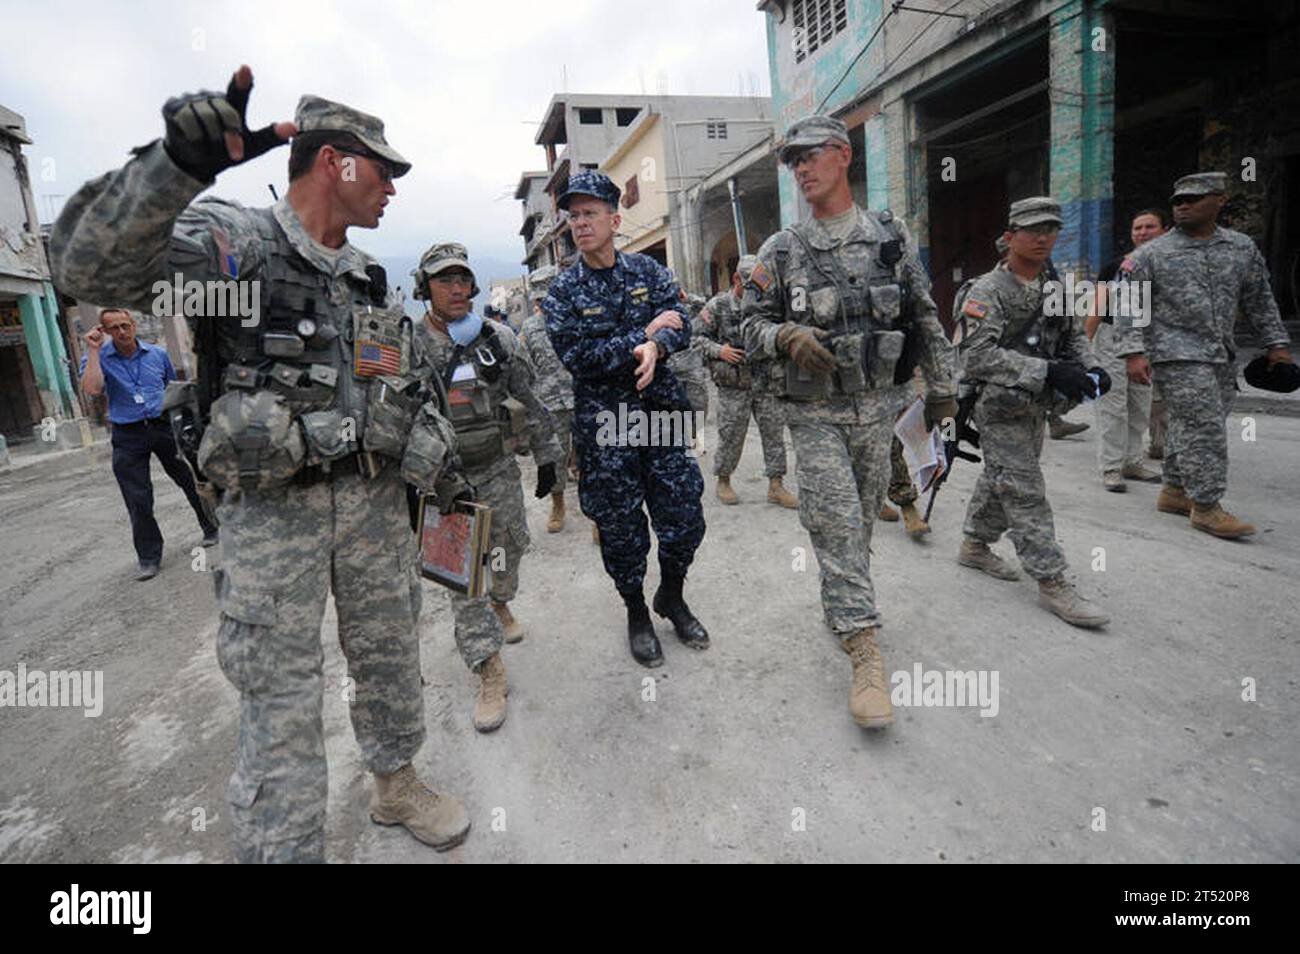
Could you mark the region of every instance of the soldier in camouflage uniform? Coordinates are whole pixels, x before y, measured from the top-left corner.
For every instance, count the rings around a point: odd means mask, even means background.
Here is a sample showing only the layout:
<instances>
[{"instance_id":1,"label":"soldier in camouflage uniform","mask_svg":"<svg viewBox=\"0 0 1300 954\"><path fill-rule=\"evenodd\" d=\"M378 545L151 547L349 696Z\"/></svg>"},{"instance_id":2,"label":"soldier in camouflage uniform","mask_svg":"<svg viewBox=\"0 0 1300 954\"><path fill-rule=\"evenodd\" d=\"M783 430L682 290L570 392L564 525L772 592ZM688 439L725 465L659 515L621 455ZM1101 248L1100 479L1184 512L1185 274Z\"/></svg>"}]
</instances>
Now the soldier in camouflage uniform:
<instances>
[{"instance_id":1,"label":"soldier in camouflage uniform","mask_svg":"<svg viewBox=\"0 0 1300 954\"><path fill-rule=\"evenodd\" d=\"M1015 580L1019 573L989 548L1005 533L1009 533L1025 570L1038 581L1040 603L1070 624L1089 628L1105 625L1109 618L1092 607L1065 578L1066 560L1057 540L1039 459L1047 414L1109 390L1109 378L1092 353L1082 327L1082 315L1043 316L1050 255L1061 225L1059 204L1049 197L1033 197L1014 202L1010 207L1007 258L972 284L958 317L969 327L961 341L962 387L978 389L973 415L985 461L967 510L959 562L1001 579Z\"/></svg>"},{"instance_id":2,"label":"soldier in camouflage uniform","mask_svg":"<svg viewBox=\"0 0 1300 954\"><path fill-rule=\"evenodd\" d=\"M700 348L699 334L703 326L698 317L704 305L703 296L687 294L684 289L679 289L679 299L682 317L690 324L692 333L690 347L669 356L667 364L684 387L689 402L694 412L694 420L692 432L692 447L698 447L698 436L706 421L709 405L709 393L703 355Z\"/></svg>"},{"instance_id":3,"label":"soldier in camouflage uniform","mask_svg":"<svg viewBox=\"0 0 1300 954\"><path fill-rule=\"evenodd\" d=\"M69 295L148 310L156 284L174 280L260 282L261 313L251 325L230 317L188 315L200 358L200 392L218 391L197 457L205 474L221 489L222 565L214 575L220 618L216 651L222 670L241 695L236 767L229 784L236 859L242 862L324 861L328 783L322 713L324 686L320 626L329 593L334 591L340 642L354 687L350 710L355 735L377 785L370 813L377 824L403 825L417 838L442 850L464 841L471 823L461 804L422 785L411 764L425 737L417 631L421 594L402 478L430 487L454 440L446 421L412 395L418 382L409 376L409 328L391 304L381 268L346 240L347 226L374 228L408 163L386 143L380 119L310 95L299 102L296 120L249 132L243 122L253 76L245 65L223 93L203 92L172 99L163 107L166 137L138 150L125 167L87 183L66 205L50 237L55 279ZM225 169L281 144L292 135L289 191L273 208L251 209L215 197L193 201Z\"/></svg>"},{"instance_id":4,"label":"soldier in camouflage uniform","mask_svg":"<svg viewBox=\"0 0 1300 954\"><path fill-rule=\"evenodd\" d=\"M1162 488L1157 500L1158 511L1190 516L1191 526L1224 539L1252 535L1256 529L1224 510L1220 503L1227 486L1227 442L1225 422L1236 390L1234 323L1238 309L1248 319L1268 353L1268 364L1292 363L1289 341L1272 294L1265 260L1249 236L1216 225L1216 218L1226 202L1226 174L1201 172L1178 179L1171 199L1176 228L1134 250L1120 265L1120 277L1131 283L1150 282L1150 322L1139 328L1131 317L1117 316L1116 355L1125 358L1130 380L1149 384L1153 372L1168 414Z\"/></svg>"},{"instance_id":5,"label":"soldier in camouflage uniform","mask_svg":"<svg viewBox=\"0 0 1300 954\"><path fill-rule=\"evenodd\" d=\"M779 231L763 243L743 294L743 326L747 354L779 361L783 375L771 375L776 395L781 398L796 453L800 517L818 557L824 618L853 663L850 715L864 728L885 727L892 722L889 689L875 635L880 622L870 575L870 537L887 479L892 425L913 379L904 348L920 362L927 388L927 418L955 417L952 349L941 327L926 276L905 226L887 212L866 211L854 205L847 177L852 155L845 124L831 117L811 116L796 122L788 131L778 156L794 173L797 185L812 208L813 219Z\"/></svg>"},{"instance_id":6,"label":"soldier in camouflage uniform","mask_svg":"<svg viewBox=\"0 0 1300 954\"><path fill-rule=\"evenodd\" d=\"M455 618L455 641L466 665L481 678L472 722L480 732L493 731L505 721L507 687L501 642L518 643L526 633L507 605L517 595L519 562L530 541L518 464L510 447L525 435L538 467L535 497L541 499L553 490L563 455L553 436L550 418L532 391L533 375L516 337L506 324L483 320L471 310L471 300L478 290L465 247L457 243L436 243L425 252L413 274L416 298L427 299L430 309L416 328L415 364L420 374L438 377L446 387L462 465L479 502L492 506L490 536L492 579L489 596L471 598L448 590Z\"/></svg>"},{"instance_id":7,"label":"soldier in camouflage uniform","mask_svg":"<svg viewBox=\"0 0 1300 954\"><path fill-rule=\"evenodd\" d=\"M582 509L599 526L602 561L627 607L629 644L633 657L644 666L660 666L664 658L644 600L643 585L650 540L644 508L648 508L657 535L661 582L652 602L655 612L671 621L680 640L691 649L708 648L708 633L683 600L684 580L706 529L700 500L704 484L697 462L687 455L688 427L679 425L663 436L654 421L690 419L692 412L681 384L662 359L690 345L690 327L678 310L678 289L668 270L647 256L617 252L612 241L620 220L617 210L620 191L604 174L584 170L571 177L558 205L570 212L570 223L580 258L553 282L542 305L552 346L574 379L575 415L573 435L580 475L579 492ZM651 434L634 437L636 415L649 417Z\"/></svg>"},{"instance_id":8,"label":"soldier in camouflage uniform","mask_svg":"<svg viewBox=\"0 0 1300 954\"><path fill-rule=\"evenodd\" d=\"M572 377L560 362L550 342L540 304L557 272L554 266L547 265L535 269L528 277L529 294L532 310L520 326L520 341L535 378L534 392L552 419L555 432L563 453L563 463L557 474L556 486L551 495L552 507L547 526L548 533L562 532L566 515L564 494L567 486L568 465L572 457L573 386Z\"/></svg>"},{"instance_id":9,"label":"soldier in camouflage uniform","mask_svg":"<svg viewBox=\"0 0 1300 954\"><path fill-rule=\"evenodd\" d=\"M751 415L758 425L766 474L769 480L767 501L792 509L798 508L797 498L782 484L787 468L784 434L785 424L781 405L773 395L769 384L771 361L754 361L746 357L741 330L741 299L743 287L757 261L754 255L744 255L739 259L730 289L715 296L705 306L706 316L700 342L718 391L719 415L718 421L719 443L714 466L717 498L724 504L735 505L740 501L731 484L731 476L741 458Z\"/></svg>"}]
</instances>

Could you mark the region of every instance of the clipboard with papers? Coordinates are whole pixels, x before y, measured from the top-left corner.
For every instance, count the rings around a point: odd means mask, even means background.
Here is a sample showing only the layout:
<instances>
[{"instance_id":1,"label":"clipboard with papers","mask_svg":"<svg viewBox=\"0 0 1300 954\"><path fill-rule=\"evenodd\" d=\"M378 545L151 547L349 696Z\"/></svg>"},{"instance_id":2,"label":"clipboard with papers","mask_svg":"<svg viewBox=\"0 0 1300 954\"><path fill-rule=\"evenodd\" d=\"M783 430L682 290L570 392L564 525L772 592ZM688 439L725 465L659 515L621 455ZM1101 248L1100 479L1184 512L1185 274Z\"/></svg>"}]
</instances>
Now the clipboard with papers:
<instances>
[{"instance_id":1,"label":"clipboard with papers","mask_svg":"<svg viewBox=\"0 0 1300 954\"><path fill-rule=\"evenodd\" d=\"M472 598L482 596L487 590L489 538L491 523L491 507L473 502L458 502L450 514L440 514L435 498L423 494L420 499L418 564L421 576Z\"/></svg>"}]
</instances>

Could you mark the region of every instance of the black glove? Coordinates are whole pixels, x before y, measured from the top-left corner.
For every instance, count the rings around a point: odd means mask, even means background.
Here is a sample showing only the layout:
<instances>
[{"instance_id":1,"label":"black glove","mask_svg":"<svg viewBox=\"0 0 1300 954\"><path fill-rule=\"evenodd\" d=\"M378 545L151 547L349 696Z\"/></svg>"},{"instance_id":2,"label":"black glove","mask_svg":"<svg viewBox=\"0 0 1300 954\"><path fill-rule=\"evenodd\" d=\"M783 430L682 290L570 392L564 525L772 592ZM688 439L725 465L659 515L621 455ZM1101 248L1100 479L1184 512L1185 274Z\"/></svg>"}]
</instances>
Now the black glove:
<instances>
[{"instance_id":1,"label":"black glove","mask_svg":"<svg viewBox=\"0 0 1300 954\"><path fill-rule=\"evenodd\" d=\"M1072 401L1080 401L1085 397L1091 398L1096 396L1096 384L1081 367L1070 362L1060 361L1053 361L1048 364L1046 384Z\"/></svg>"},{"instance_id":2,"label":"black glove","mask_svg":"<svg viewBox=\"0 0 1300 954\"><path fill-rule=\"evenodd\" d=\"M1094 367L1089 369L1089 373L1094 374L1098 376L1098 386L1097 397L1105 395L1112 387L1112 380L1108 373L1101 367Z\"/></svg>"},{"instance_id":3,"label":"black glove","mask_svg":"<svg viewBox=\"0 0 1300 954\"><path fill-rule=\"evenodd\" d=\"M187 173L204 182L211 182L222 170L254 158L286 142L277 135L274 123L250 133L245 124L245 115L251 88L239 89L233 76L224 95L213 91L202 91L172 98L165 103L162 110L165 126L164 148L173 161ZM224 136L226 132L237 133L244 141L244 157L237 162L229 157Z\"/></svg>"},{"instance_id":4,"label":"black glove","mask_svg":"<svg viewBox=\"0 0 1300 954\"><path fill-rule=\"evenodd\" d=\"M550 494L555 486L557 478L556 473L556 466L553 462L538 466L537 472L537 482L534 494L535 498L540 499Z\"/></svg>"}]
</instances>

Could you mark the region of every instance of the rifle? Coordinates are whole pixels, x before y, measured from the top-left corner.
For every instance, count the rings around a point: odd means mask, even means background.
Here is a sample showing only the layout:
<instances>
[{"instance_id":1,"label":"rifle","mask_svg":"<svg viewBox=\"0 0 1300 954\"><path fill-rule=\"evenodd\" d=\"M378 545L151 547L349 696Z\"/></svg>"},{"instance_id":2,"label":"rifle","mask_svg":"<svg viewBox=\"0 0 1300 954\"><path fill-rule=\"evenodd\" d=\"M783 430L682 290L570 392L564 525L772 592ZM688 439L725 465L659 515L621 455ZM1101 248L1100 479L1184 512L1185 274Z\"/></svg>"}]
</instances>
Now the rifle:
<instances>
[{"instance_id":1,"label":"rifle","mask_svg":"<svg viewBox=\"0 0 1300 954\"><path fill-rule=\"evenodd\" d=\"M940 486L945 482L951 471L954 460L958 458L974 463L981 463L981 458L974 454L960 449L959 445L963 441L978 449L980 442L980 434L970 423L974 404L978 396L978 392L973 392L958 400L958 413L954 421L954 437L952 441L944 440L945 469L932 483L929 497L923 519L928 523Z\"/></svg>"}]
</instances>

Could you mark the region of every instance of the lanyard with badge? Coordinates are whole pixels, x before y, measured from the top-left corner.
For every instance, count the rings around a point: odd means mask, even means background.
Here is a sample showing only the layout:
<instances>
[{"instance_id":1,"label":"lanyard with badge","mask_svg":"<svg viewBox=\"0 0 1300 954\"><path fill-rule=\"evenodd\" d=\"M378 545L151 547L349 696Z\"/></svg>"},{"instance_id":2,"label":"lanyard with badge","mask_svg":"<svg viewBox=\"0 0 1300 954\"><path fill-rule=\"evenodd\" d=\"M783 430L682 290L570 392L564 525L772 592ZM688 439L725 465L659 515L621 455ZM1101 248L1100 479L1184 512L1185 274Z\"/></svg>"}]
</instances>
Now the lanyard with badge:
<instances>
[{"instance_id":1,"label":"lanyard with badge","mask_svg":"<svg viewBox=\"0 0 1300 954\"><path fill-rule=\"evenodd\" d=\"M138 365L143 363L143 348L137 346L136 354L129 358L124 358L123 363L129 374L133 387L133 400L135 404L142 405L146 402L141 389L140 378L140 371Z\"/></svg>"}]
</instances>

